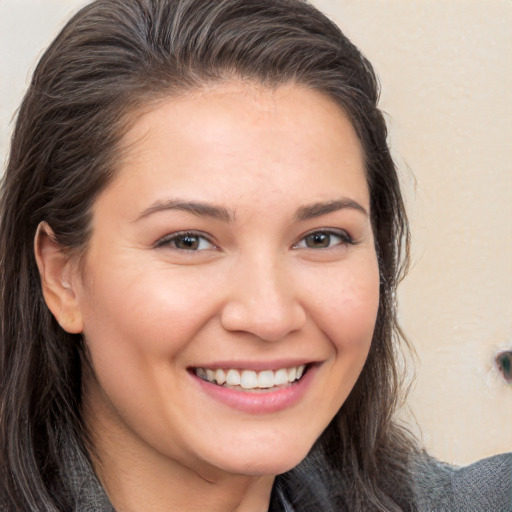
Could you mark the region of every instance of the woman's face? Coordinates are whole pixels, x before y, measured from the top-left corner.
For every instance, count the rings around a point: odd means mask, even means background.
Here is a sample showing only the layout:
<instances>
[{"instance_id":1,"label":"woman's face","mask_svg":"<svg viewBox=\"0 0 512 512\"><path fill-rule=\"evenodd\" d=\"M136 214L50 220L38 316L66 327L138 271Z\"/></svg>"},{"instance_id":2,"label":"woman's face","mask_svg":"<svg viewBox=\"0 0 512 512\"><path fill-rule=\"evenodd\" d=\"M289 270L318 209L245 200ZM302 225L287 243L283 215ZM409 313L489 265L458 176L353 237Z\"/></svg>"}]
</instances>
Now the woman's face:
<instances>
[{"instance_id":1,"label":"woman's face","mask_svg":"<svg viewBox=\"0 0 512 512\"><path fill-rule=\"evenodd\" d=\"M360 144L348 119L328 97L295 85L274 90L236 82L170 99L138 118L125 138L125 152L116 177L94 204L92 234L83 266L74 274L73 284L94 374L84 382L88 421L99 438L103 432L114 432L123 449L139 458L158 457L206 474L212 470L247 475L276 474L290 469L302 459L342 405L358 377L368 353L378 307L379 274L369 214L369 198Z\"/></svg>"}]
</instances>

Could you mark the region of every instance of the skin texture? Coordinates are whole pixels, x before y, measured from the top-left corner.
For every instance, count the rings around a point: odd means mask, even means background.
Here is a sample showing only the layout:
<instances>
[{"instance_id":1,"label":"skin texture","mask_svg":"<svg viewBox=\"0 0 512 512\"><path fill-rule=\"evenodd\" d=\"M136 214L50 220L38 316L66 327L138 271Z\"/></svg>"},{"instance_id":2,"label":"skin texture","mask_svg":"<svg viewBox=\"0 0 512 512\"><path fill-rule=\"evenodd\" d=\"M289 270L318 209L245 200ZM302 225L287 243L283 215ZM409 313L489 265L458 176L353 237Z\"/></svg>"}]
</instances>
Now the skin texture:
<instances>
[{"instance_id":1,"label":"skin texture","mask_svg":"<svg viewBox=\"0 0 512 512\"><path fill-rule=\"evenodd\" d=\"M42 225L36 239L36 254L48 305L66 331L83 332L94 369L84 373L85 417L96 444L96 470L117 510L164 511L171 503L181 510L266 511L274 475L298 465L344 402L362 368L370 346L378 305L379 276L369 213L369 198L360 144L348 119L328 97L294 85L271 90L254 84L231 82L163 101L137 118L124 140L125 148L116 177L95 202L91 242L80 265L67 257L54 242L48 227ZM240 410L212 397L190 370L195 367L273 368L314 362L304 393L289 406L270 412ZM198 249L186 252L171 235L183 231L200 233ZM333 231L325 246L310 245L309 233ZM311 206L330 204L329 213ZM194 211L181 203L195 202Z\"/></svg>"}]
</instances>

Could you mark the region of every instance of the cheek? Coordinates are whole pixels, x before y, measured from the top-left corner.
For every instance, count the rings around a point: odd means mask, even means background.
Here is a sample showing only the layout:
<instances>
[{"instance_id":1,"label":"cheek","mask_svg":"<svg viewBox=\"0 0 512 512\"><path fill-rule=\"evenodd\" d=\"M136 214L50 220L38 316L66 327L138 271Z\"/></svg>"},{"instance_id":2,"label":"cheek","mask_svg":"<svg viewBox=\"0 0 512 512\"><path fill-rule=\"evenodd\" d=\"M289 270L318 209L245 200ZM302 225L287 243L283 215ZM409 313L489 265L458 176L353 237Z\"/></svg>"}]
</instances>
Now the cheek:
<instances>
[{"instance_id":1,"label":"cheek","mask_svg":"<svg viewBox=\"0 0 512 512\"><path fill-rule=\"evenodd\" d=\"M316 310L318 322L337 350L350 351L350 350L359 351L365 356L371 342L379 304L379 273L376 258L370 258L362 264L349 266L326 277L323 297Z\"/></svg>"},{"instance_id":2,"label":"cheek","mask_svg":"<svg viewBox=\"0 0 512 512\"><path fill-rule=\"evenodd\" d=\"M118 408L126 413L135 403L140 410L162 409L159 399L160 395L165 395L165 389L174 389L182 385L177 372L169 372L170 368L181 369L187 367L187 350L199 330L212 318L215 307L212 286L219 286L215 282L207 286L199 279L189 275L180 275L176 272L156 272L141 268L137 271L111 272L108 277L97 275L93 282L97 284L84 302L84 335L96 375L104 390Z\"/></svg>"},{"instance_id":3,"label":"cheek","mask_svg":"<svg viewBox=\"0 0 512 512\"><path fill-rule=\"evenodd\" d=\"M118 273L110 273L108 277L100 276L93 281L105 285L95 286L91 293L86 294L91 298L83 301L85 333L89 339L108 338L108 343L130 345L144 352L161 351L169 348L170 340L175 348L194 334L195 330L199 329L214 307L211 290L215 284L204 282L200 277L168 270L164 272L141 268L123 271Z\"/></svg>"},{"instance_id":4,"label":"cheek","mask_svg":"<svg viewBox=\"0 0 512 512\"><path fill-rule=\"evenodd\" d=\"M82 304L84 315L84 336L91 357L95 375L102 391L121 417L141 430L156 428L158 418L164 417L170 407L166 399L171 391L179 394L183 381L183 373L187 365L187 351L197 333L213 316L215 305L212 294L218 283L212 282L208 285L198 276L185 273L140 265L136 267L123 267L105 274L97 270L88 283L93 283L82 296ZM139 417L154 418L146 423L140 423Z\"/></svg>"},{"instance_id":5,"label":"cheek","mask_svg":"<svg viewBox=\"0 0 512 512\"><path fill-rule=\"evenodd\" d=\"M329 287L329 293L324 294L323 302L316 310L317 323L331 343L332 351L329 386L323 392L322 399L328 406L332 416L339 410L354 386L361 372L368 355L372 341L379 304L379 276L377 264L370 259L369 264L353 266L345 272L339 272L326 283ZM337 282L337 287L331 284Z\"/></svg>"}]
</instances>

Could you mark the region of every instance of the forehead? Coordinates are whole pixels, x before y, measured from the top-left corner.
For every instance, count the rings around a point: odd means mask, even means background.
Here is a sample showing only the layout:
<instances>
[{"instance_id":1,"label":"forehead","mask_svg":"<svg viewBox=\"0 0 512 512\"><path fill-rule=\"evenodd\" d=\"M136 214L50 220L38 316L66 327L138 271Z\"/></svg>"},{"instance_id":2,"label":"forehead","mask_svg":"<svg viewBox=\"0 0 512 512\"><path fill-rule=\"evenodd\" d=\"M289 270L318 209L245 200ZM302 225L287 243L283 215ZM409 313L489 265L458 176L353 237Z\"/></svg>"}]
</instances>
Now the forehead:
<instances>
[{"instance_id":1,"label":"forehead","mask_svg":"<svg viewBox=\"0 0 512 512\"><path fill-rule=\"evenodd\" d=\"M310 191L318 195L327 194L331 186L345 188L358 196L357 200L369 205L361 144L348 118L340 107L328 96L308 88L292 85L270 88L253 83L231 82L161 100L149 110L135 114L131 127L123 139L122 158L119 162L115 181L130 181L136 183L141 195L148 182L167 184L174 189L173 195L189 192L187 186L197 194L219 195L214 200L223 200L230 196L256 191L280 194L283 200L287 191L291 192L296 182L316 184L316 189Z\"/></svg>"}]
</instances>

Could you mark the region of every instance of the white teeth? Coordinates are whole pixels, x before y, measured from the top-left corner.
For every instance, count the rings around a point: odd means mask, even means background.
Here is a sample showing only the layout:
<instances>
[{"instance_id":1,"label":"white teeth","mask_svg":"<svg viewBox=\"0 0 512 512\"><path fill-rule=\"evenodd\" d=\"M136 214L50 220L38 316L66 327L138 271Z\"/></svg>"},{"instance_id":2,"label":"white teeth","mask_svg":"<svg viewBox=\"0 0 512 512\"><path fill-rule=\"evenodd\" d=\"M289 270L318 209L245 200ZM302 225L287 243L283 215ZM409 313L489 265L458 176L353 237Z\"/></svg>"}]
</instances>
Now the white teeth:
<instances>
[{"instance_id":1,"label":"white teeth","mask_svg":"<svg viewBox=\"0 0 512 512\"><path fill-rule=\"evenodd\" d=\"M223 369L217 369L215 372L215 378L211 380L214 381L214 380L220 385L224 384L226 381L226 375Z\"/></svg>"},{"instance_id":2,"label":"white teeth","mask_svg":"<svg viewBox=\"0 0 512 512\"><path fill-rule=\"evenodd\" d=\"M244 389L267 389L292 383L300 379L305 371L306 365L301 365L296 367L282 368L274 371L270 370L265 370L258 372L251 370L246 370L240 371L236 369L222 369L196 368L195 372L198 377L218 385L239 386Z\"/></svg>"},{"instance_id":3,"label":"white teeth","mask_svg":"<svg viewBox=\"0 0 512 512\"><path fill-rule=\"evenodd\" d=\"M257 387L258 387L258 377L255 371L251 371L245 370L241 373L240 382L240 386L245 389L253 389Z\"/></svg>"},{"instance_id":4,"label":"white teeth","mask_svg":"<svg viewBox=\"0 0 512 512\"><path fill-rule=\"evenodd\" d=\"M270 371L263 371L259 373L257 379L259 389L260 388L269 388L274 387L275 383L275 381L274 372L269 370Z\"/></svg>"},{"instance_id":5,"label":"white teeth","mask_svg":"<svg viewBox=\"0 0 512 512\"><path fill-rule=\"evenodd\" d=\"M274 382L276 386L281 385L288 383L288 375L287 370L283 368L276 371L274 377Z\"/></svg>"},{"instance_id":6,"label":"white teeth","mask_svg":"<svg viewBox=\"0 0 512 512\"><path fill-rule=\"evenodd\" d=\"M227 371L226 378L226 382L228 385L235 386L240 385L241 379L240 373L237 370L231 369Z\"/></svg>"}]
</instances>

